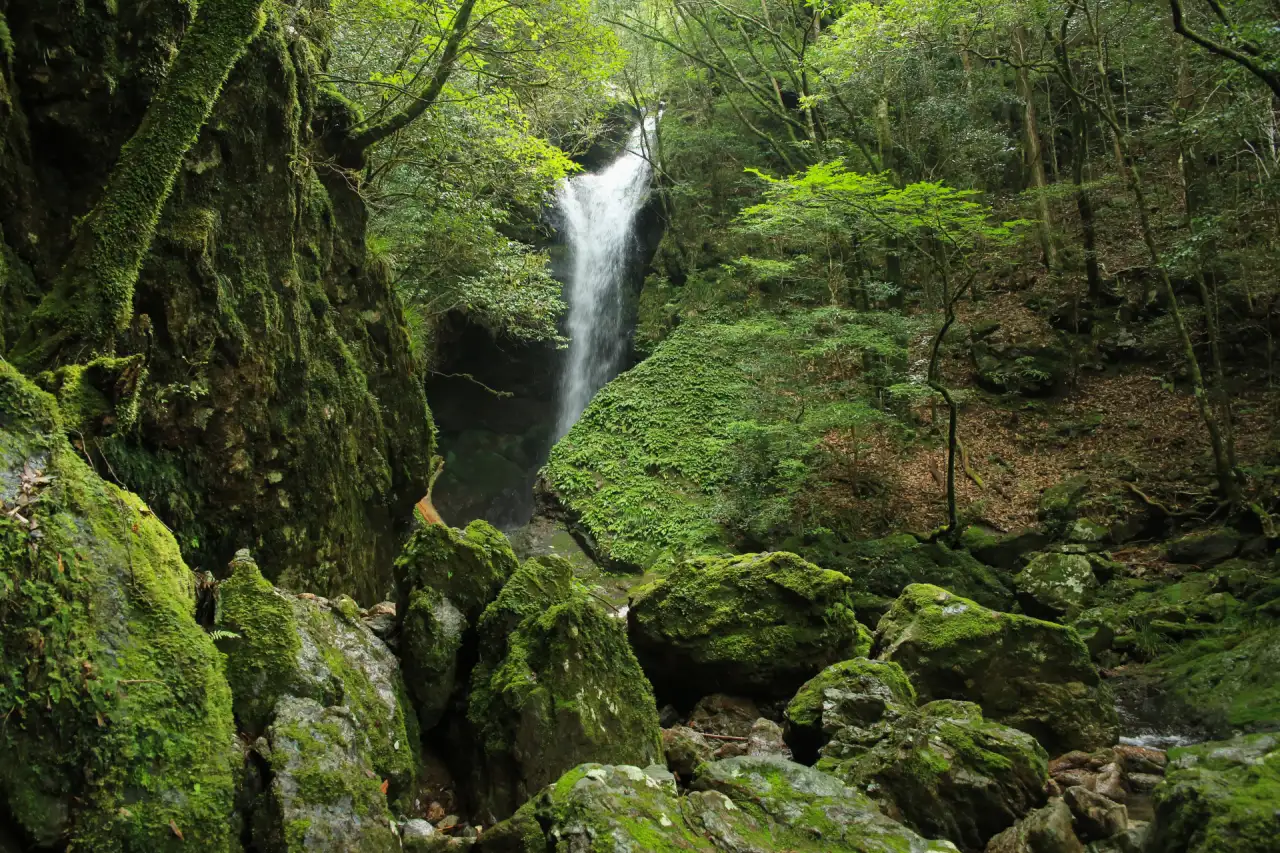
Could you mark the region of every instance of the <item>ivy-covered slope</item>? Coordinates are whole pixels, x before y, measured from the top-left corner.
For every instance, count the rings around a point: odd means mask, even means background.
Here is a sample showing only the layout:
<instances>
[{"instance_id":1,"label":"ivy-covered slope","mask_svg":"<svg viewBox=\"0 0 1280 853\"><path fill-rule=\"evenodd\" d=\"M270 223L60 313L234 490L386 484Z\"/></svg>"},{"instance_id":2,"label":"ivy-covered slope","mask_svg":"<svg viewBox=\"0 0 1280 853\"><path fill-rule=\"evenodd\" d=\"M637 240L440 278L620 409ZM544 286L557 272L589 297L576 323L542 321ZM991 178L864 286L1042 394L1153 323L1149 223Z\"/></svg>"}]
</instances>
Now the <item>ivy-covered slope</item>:
<instances>
[{"instance_id":1,"label":"ivy-covered slope","mask_svg":"<svg viewBox=\"0 0 1280 853\"><path fill-rule=\"evenodd\" d=\"M229 78L209 120L185 160L135 289L133 326L117 340L117 352L141 355L129 374L105 375L97 385L100 406L77 425L88 455L149 503L175 533L187 559L200 569L223 565L239 547L248 547L289 586L374 599L390 587L389 571L412 503L423 494L434 438L419 371L385 266L369 256L364 241L366 214L360 197L326 152L325 142L355 119L349 106L317 80L327 51L326 0L268 5L269 19ZM72 15L56 0L0 2L0 16L10 37L0 40L0 291L5 349L10 348L70 252L72 223L93 205L120 148L136 128L189 24L191 5L183 2L86 4Z\"/></svg>"},{"instance_id":2,"label":"ivy-covered slope","mask_svg":"<svg viewBox=\"0 0 1280 853\"><path fill-rule=\"evenodd\" d=\"M650 357L601 391L569 434L556 445L538 483L543 495L560 506L591 544L598 559L620 567L648 567L693 555L726 552L742 544L766 547L805 526L795 501L803 486L812 486L816 456L824 436L883 418L867 401L868 385L890 381L893 365L903 356L901 319L822 309L783 315L681 326Z\"/></svg>"}]
</instances>

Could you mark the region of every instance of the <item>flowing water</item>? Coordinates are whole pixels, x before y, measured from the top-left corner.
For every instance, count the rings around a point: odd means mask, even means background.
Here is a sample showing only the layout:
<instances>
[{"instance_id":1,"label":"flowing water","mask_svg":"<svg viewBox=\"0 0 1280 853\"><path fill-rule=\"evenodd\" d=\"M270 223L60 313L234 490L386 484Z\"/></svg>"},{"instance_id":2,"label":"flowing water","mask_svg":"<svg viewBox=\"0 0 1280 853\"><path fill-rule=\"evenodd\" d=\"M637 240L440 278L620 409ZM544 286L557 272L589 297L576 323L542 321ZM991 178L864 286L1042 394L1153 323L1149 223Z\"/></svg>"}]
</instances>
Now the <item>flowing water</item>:
<instances>
[{"instance_id":1,"label":"flowing water","mask_svg":"<svg viewBox=\"0 0 1280 853\"><path fill-rule=\"evenodd\" d=\"M656 121L651 116L633 131L625 149L605 170L570 177L559 189L557 201L572 265L567 288L569 346L566 369L561 382L556 438L562 437L576 422L596 392L620 372L626 353L628 336L625 283L635 247L634 222L648 198L651 172L647 143Z\"/></svg>"}]
</instances>

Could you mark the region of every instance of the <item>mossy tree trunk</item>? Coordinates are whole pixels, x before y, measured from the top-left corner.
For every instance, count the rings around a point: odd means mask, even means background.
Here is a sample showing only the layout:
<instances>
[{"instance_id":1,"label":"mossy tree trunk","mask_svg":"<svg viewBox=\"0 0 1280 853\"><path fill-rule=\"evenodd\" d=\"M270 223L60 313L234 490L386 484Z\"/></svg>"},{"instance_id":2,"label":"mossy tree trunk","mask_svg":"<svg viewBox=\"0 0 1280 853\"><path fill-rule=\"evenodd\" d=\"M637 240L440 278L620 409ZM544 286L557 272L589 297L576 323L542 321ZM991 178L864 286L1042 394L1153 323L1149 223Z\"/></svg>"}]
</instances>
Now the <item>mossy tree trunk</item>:
<instances>
[{"instance_id":1,"label":"mossy tree trunk","mask_svg":"<svg viewBox=\"0 0 1280 853\"><path fill-rule=\"evenodd\" d=\"M137 131L123 148L96 205L78 227L73 247L51 290L40 303L10 357L21 368L30 372L111 351L116 335L129 324L133 314L133 296L141 265L151 246L159 218L187 152L196 139L233 67L265 23L264 0L204 0L156 98L151 102Z\"/></svg>"}]
</instances>

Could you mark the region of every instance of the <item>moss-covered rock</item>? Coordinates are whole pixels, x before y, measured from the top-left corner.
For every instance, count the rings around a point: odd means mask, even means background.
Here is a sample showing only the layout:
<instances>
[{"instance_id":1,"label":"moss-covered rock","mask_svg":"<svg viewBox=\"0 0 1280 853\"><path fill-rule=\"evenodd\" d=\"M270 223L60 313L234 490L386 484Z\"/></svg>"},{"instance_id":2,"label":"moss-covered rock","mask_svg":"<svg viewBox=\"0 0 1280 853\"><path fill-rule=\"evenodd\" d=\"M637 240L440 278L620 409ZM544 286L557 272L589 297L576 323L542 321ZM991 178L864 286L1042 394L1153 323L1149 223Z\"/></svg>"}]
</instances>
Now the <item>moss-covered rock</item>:
<instances>
[{"instance_id":1,"label":"moss-covered rock","mask_svg":"<svg viewBox=\"0 0 1280 853\"><path fill-rule=\"evenodd\" d=\"M194 577L182 560L173 537L139 498L99 479L67 441L57 403L0 360L0 616L0 646L4 688L0 692L0 789L6 812L37 844L100 851L185 849L170 825L180 828L187 841L209 851L238 850L235 788L241 762L222 657L194 619Z\"/></svg>"},{"instance_id":2,"label":"moss-covered rock","mask_svg":"<svg viewBox=\"0 0 1280 853\"><path fill-rule=\"evenodd\" d=\"M424 525L415 531L396 562L397 616L400 627L400 654L421 727L426 731L438 723L454 694L459 678L458 659L470 630L519 564L505 536L486 522L477 519L462 532L443 525Z\"/></svg>"},{"instance_id":3,"label":"moss-covered rock","mask_svg":"<svg viewBox=\"0 0 1280 853\"><path fill-rule=\"evenodd\" d=\"M1011 571L1020 567L1024 555L1040 550L1050 543L1050 537L1042 531L1032 528L1005 534L998 533L977 525L971 525L962 532L961 545L980 561L988 565Z\"/></svg>"},{"instance_id":4,"label":"moss-covered rock","mask_svg":"<svg viewBox=\"0 0 1280 853\"><path fill-rule=\"evenodd\" d=\"M256 736L279 714L280 701L286 697L311 699L323 708L340 707L358 722L354 742L363 758L381 778L390 780L392 797L409 788L417 766L418 732L397 659L361 620L350 598L332 602L312 596L297 596L278 590L263 578L256 563L244 551L232 562L232 575L220 588L219 625L238 636L221 642L228 655L227 671L240 728Z\"/></svg>"},{"instance_id":5,"label":"moss-covered rock","mask_svg":"<svg viewBox=\"0 0 1280 853\"><path fill-rule=\"evenodd\" d=\"M1155 816L1145 849L1151 853L1260 853L1275 850L1280 833L1280 734L1260 734L1172 750L1165 780L1154 792Z\"/></svg>"},{"instance_id":6,"label":"moss-covered rock","mask_svg":"<svg viewBox=\"0 0 1280 853\"><path fill-rule=\"evenodd\" d=\"M1089 556L1078 554L1047 552L1032 556L1023 570L1014 577L1013 582L1025 612L1041 618L1072 619L1088 606L1098 585Z\"/></svg>"},{"instance_id":7,"label":"moss-covered rock","mask_svg":"<svg viewBox=\"0 0 1280 853\"><path fill-rule=\"evenodd\" d=\"M903 670L896 663L859 658L832 665L804 684L786 707L786 738L797 759L803 763L811 763L817 758L818 750L839 730L849 726L869 726L887 717L894 718L915 708L916 700L915 691Z\"/></svg>"},{"instance_id":8,"label":"moss-covered rock","mask_svg":"<svg viewBox=\"0 0 1280 853\"><path fill-rule=\"evenodd\" d=\"M481 813L505 817L560 774L583 761L596 760L650 764L662 757L657 710L650 685L630 648L622 622L604 611L572 577L568 563L557 558L542 558L524 564L479 620L480 659L473 673L467 717L477 736L479 755L473 779Z\"/></svg>"},{"instance_id":9,"label":"moss-covered rock","mask_svg":"<svg viewBox=\"0 0 1280 853\"><path fill-rule=\"evenodd\" d=\"M724 558L702 558L685 562L636 598L628 614L630 634L636 653L660 696L688 702L710 692L781 698L789 697L802 683L830 664L868 652L866 630L858 623L848 600L851 583L845 575L819 568L794 555L783 552Z\"/></svg>"},{"instance_id":10,"label":"moss-covered rock","mask_svg":"<svg viewBox=\"0 0 1280 853\"><path fill-rule=\"evenodd\" d=\"M1023 616L993 611L934 586L911 585L878 624L876 644L879 658L899 663L907 673L922 700L963 699L977 702L988 717L1032 734L1051 752L1112 746L1118 733L1118 718L1110 693L1101 683L1085 644L1071 628Z\"/></svg>"},{"instance_id":11,"label":"moss-covered rock","mask_svg":"<svg viewBox=\"0 0 1280 853\"><path fill-rule=\"evenodd\" d=\"M1222 526L1188 533L1169 542L1166 547L1168 559L1175 563L1196 565L1205 568L1221 563L1235 556L1245 543L1245 537L1237 531Z\"/></svg>"},{"instance_id":12,"label":"moss-covered rock","mask_svg":"<svg viewBox=\"0 0 1280 853\"><path fill-rule=\"evenodd\" d=\"M1046 806L1032 812L1012 826L992 838L987 847L987 853L1084 853L1085 849L1074 831L1071 811L1061 799L1054 799Z\"/></svg>"},{"instance_id":13,"label":"moss-covered rock","mask_svg":"<svg viewBox=\"0 0 1280 853\"><path fill-rule=\"evenodd\" d=\"M1144 668L1144 675L1162 687L1166 695L1175 701L1163 703L1171 714L1192 725L1214 733L1226 734L1235 731L1256 731L1274 728L1280 718L1280 628L1275 622L1264 623L1187 642L1156 658Z\"/></svg>"},{"instance_id":14,"label":"moss-covered rock","mask_svg":"<svg viewBox=\"0 0 1280 853\"><path fill-rule=\"evenodd\" d=\"M1080 506L1091 484L1090 479L1086 476L1078 476L1067 479L1044 490L1038 504L1038 516L1046 531L1055 537L1065 537L1079 516Z\"/></svg>"},{"instance_id":15,"label":"moss-covered rock","mask_svg":"<svg viewBox=\"0 0 1280 853\"><path fill-rule=\"evenodd\" d=\"M1004 578L964 550L955 550L940 542L923 542L906 533L878 539L850 543L836 550L821 565L848 575L853 583L854 599L861 611L883 613L907 585L914 583L927 583L937 585L996 609L1009 609L1013 603L1013 595Z\"/></svg>"},{"instance_id":16,"label":"moss-covered rock","mask_svg":"<svg viewBox=\"0 0 1280 853\"><path fill-rule=\"evenodd\" d=\"M982 850L990 838L1045 802L1048 756L1032 736L985 719L977 704L940 699L886 725L845 728L825 746L817 767L857 788L871 791L889 814L926 835L944 837L967 849Z\"/></svg>"},{"instance_id":17,"label":"moss-covered rock","mask_svg":"<svg viewBox=\"0 0 1280 853\"><path fill-rule=\"evenodd\" d=\"M673 777L660 767L603 766L590 764L576 767L528 803L511 819L482 834L476 853L542 853L550 849L589 850L593 853L782 853L942 853L955 849L945 842L929 841L880 814L868 798L827 775L778 758L740 757L703 765L691 794L681 797Z\"/></svg>"},{"instance_id":18,"label":"moss-covered rock","mask_svg":"<svg viewBox=\"0 0 1280 853\"><path fill-rule=\"evenodd\" d=\"M435 442L420 363L412 352L404 314L386 270L365 249L367 214L359 192L332 163L323 138L348 109L319 91L330 34L315 3L297 8L266 4L266 24L236 64L185 157L157 223L153 210L124 211L140 235L156 227L133 290L133 321L113 342L116 355L146 360L147 381L119 399L80 397L98 434L86 434L86 453L142 498L171 529L192 566L224 565L238 548L251 547L272 579L292 588L378 601L390 584L389 567L409 528L409 508L424 493ZM12 244L15 276L4 290L4 331L11 346L69 259L77 222L93 207L190 34L195 4L170 0L93 3L70 14L58 0L30 0L14 23L5 60L4 117L0 119L0 229ZM73 396L100 389L97 369L53 380ZM136 414L133 430L122 430L120 414ZM30 144L38 139L60 139L65 145ZM259 23L248 5L240 17ZM67 316L83 306L64 303Z\"/></svg>"},{"instance_id":19,"label":"moss-covered rock","mask_svg":"<svg viewBox=\"0 0 1280 853\"><path fill-rule=\"evenodd\" d=\"M347 707L325 707L311 699L286 696L278 704L275 719L268 731L272 777L270 795L271 820L256 841L260 848L291 853L388 853L401 847L381 787L381 780L367 759L361 722Z\"/></svg>"}]
</instances>

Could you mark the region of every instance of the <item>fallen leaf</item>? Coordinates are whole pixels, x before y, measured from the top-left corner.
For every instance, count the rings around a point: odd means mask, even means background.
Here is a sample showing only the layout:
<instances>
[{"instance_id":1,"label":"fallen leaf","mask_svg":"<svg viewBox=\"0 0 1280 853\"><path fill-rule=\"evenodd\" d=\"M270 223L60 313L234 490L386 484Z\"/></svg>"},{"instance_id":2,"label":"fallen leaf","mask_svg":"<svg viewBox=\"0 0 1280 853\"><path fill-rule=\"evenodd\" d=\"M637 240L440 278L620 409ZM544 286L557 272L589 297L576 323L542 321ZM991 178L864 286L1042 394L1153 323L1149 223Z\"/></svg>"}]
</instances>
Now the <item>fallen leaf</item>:
<instances>
[{"instance_id":1,"label":"fallen leaf","mask_svg":"<svg viewBox=\"0 0 1280 853\"><path fill-rule=\"evenodd\" d=\"M172 831L179 840L185 841L182 831L178 827L172 818L169 823L169 826Z\"/></svg>"},{"instance_id":2,"label":"fallen leaf","mask_svg":"<svg viewBox=\"0 0 1280 853\"><path fill-rule=\"evenodd\" d=\"M389 779L384 779L380 786L381 793L386 796L389 786Z\"/></svg>"},{"instance_id":3,"label":"fallen leaf","mask_svg":"<svg viewBox=\"0 0 1280 853\"><path fill-rule=\"evenodd\" d=\"M65 573L64 563L63 559L60 553L57 556L57 564L59 573Z\"/></svg>"}]
</instances>

